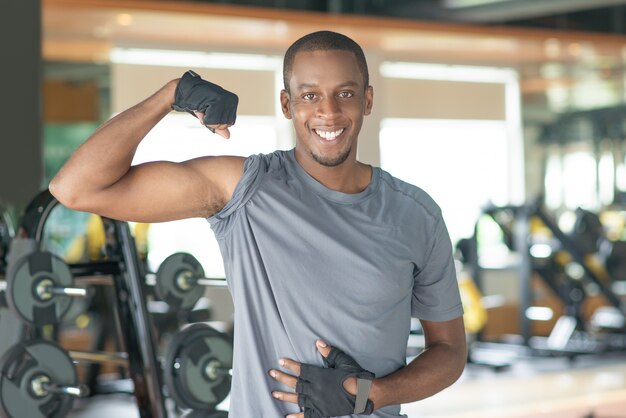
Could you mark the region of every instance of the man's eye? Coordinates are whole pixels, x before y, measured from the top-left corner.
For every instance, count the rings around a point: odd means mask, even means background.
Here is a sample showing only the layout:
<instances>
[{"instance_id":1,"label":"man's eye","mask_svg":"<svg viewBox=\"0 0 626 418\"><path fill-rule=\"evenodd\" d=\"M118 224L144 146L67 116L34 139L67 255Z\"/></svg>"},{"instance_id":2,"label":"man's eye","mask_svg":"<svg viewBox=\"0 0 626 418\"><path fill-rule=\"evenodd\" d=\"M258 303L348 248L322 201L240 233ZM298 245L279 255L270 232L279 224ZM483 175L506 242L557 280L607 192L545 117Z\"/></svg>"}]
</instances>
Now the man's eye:
<instances>
[{"instance_id":1,"label":"man's eye","mask_svg":"<svg viewBox=\"0 0 626 418\"><path fill-rule=\"evenodd\" d=\"M343 91L339 93L339 97L342 98L349 98L353 97L353 93L349 91Z\"/></svg>"},{"instance_id":2,"label":"man's eye","mask_svg":"<svg viewBox=\"0 0 626 418\"><path fill-rule=\"evenodd\" d=\"M307 93L302 96L302 98L305 100L313 100L315 98L315 94L311 93Z\"/></svg>"}]
</instances>

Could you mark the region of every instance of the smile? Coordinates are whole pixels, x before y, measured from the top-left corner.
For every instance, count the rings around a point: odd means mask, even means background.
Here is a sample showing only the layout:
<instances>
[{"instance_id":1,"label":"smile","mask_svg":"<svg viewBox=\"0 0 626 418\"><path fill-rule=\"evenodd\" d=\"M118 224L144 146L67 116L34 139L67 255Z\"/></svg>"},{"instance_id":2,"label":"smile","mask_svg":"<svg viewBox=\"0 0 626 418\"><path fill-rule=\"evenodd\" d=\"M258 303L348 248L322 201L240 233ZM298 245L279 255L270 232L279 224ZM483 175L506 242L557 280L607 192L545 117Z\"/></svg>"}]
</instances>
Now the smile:
<instances>
[{"instance_id":1,"label":"smile","mask_svg":"<svg viewBox=\"0 0 626 418\"><path fill-rule=\"evenodd\" d=\"M326 140L331 141L343 133L344 129L345 128L342 128L335 131L327 131L318 129L314 129L317 135Z\"/></svg>"}]
</instances>

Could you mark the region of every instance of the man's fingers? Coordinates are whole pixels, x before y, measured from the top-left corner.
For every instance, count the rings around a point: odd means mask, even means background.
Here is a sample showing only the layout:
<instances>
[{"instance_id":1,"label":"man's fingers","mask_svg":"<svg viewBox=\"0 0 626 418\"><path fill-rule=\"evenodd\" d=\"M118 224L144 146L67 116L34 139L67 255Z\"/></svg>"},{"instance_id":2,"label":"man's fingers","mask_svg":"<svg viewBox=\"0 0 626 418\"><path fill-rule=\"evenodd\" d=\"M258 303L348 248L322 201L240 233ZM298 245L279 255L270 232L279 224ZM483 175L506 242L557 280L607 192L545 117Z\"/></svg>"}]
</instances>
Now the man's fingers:
<instances>
[{"instance_id":1,"label":"man's fingers","mask_svg":"<svg viewBox=\"0 0 626 418\"><path fill-rule=\"evenodd\" d=\"M331 346L329 345L324 341L320 339L319 338L316 342L316 346L321 355L326 358L330 354L331 350Z\"/></svg>"},{"instance_id":2,"label":"man's fingers","mask_svg":"<svg viewBox=\"0 0 626 418\"><path fill-rule=\"evenodd\" d=\"M226 129L215 129L215 133L221 136L226 139L229 139L230 137L230 132L228 128L224 128Z\"/></svg>"},{"instance_id":3,"label":"man's fingers","mask_svg":"<svg viewBox=\"0 0 626 418\"><path fill-rule=\"evenodd\" d=\"M272 392L272 396L276 399L286 402L295 403L293 404L298 404L298 395L295 393L290 393L277 391L273 391L275 392Z\"/></svg>"},{"instance_id":4,"label":"man's fingers","mask_svg":"<svg viewBox=\"0 0 626 418\"><path fill-rule=\"evenodd\" d=\"M297 362L287 358L284 358L279 361L281 367L290 371L294 373L294 375L299 376L300 376L300 363Z\"/></svg>"},{"instance_id":5,"label":"man's fingers","mask_svg":"<svg viewBox=\"0 0 626 418\"><path fill-rule=\"evenodd\" d=\"M288 387L295 388L297 384L298 379L295 377L277 370L270 370L269 374L272 377L276 380L288 386Z\"/></svg>"},{"instance_id":6,"label":"man's fingers","mask_svg":"<svg viewBox=\"0 0 626 418\"><path fill-rule=\"evenodd\" d=\"M217 124L205 125L203 121L205 116L204 112L196 111L192 111L199 120L202 125L208 128L213 132L221 136L226 139L230 139L230 134L229 127L233 125L225 124Z\"/></svg>"}]
</instances>

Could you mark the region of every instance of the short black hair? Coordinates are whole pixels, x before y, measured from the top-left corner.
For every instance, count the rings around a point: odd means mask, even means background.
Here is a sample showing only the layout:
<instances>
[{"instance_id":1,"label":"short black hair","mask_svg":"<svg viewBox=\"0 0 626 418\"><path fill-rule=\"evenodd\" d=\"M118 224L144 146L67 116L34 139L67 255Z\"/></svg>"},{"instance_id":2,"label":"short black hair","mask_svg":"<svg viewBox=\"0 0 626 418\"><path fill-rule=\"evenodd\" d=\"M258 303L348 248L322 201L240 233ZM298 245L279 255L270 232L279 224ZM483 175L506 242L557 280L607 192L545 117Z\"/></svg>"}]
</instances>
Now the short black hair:
<instances>
[{"instance_id":1,"label":"short black hair","mask_svg":"<svg viewBox=\"0 0 626 418\"><path fill-rule=\"evenodd\" d=\"M283 75L284 89L289 93L289 82L292 71L294 59L298 52L329 51L335 50L352 52L355 56L359 69L362 74L364 80L365 88L369 87L369 74L366 59L362 48L352 39L342 34L330 31L317 31L304 36L299 39L292 44L285 53L283 65Z\"/></svg>"}]
</instances>

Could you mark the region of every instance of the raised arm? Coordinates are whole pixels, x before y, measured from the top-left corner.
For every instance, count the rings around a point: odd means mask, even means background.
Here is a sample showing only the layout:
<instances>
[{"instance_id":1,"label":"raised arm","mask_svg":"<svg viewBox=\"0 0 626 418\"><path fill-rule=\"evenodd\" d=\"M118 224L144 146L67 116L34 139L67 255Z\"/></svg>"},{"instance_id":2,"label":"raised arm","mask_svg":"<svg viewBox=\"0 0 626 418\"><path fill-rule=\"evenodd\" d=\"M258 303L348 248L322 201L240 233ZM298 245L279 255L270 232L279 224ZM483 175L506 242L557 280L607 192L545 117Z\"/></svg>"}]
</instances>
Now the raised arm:
<instances>
[{"instance_id":1,"label":"raised arm","mask_svg":"<svg viewBox=\"0 0 626 418\"><path fill-rule=\"evenodd\" d=\"M152 162L130 167L132 160L140 142L157 123L170 112L175 101L180 101L176 96L179 79L171 81L147 99L114 117L102 125L80 146L49 184L50 191L63 205L72 209L89 212L121 220L148 222L158 222L193 217L208 217L220 210L231 197L235 187L242 174L244 159L239 157L203 157L180 163L164 162ZM230 136L225 114L219 103L214 103L210 111L216 123L206 124L226 139ZM204 114L196 113L202 121ZM177 145L172 140L172 148Z\"/></svg>"}]
</instances>

